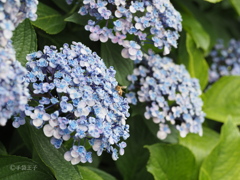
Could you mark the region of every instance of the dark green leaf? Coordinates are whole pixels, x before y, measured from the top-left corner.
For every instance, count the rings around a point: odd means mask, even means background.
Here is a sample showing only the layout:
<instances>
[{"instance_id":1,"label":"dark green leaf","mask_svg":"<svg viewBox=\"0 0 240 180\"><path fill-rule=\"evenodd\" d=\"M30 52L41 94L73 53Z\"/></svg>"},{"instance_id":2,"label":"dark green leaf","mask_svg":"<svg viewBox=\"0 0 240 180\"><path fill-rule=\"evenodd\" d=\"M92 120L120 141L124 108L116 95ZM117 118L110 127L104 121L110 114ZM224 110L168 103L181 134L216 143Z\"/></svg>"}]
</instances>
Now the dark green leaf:
<instances>
[{"instance_id":1,"label":"dark green leaf","mask_svg":"<svg viewBox=\"0 0 240 180\"><path fill-rule=\"evenodd\" d=\"M49 34L56 34L62 31L64 28L66 24L66 22L64 22L64 17L57 11L48 6L43 4L44 3L39 3L37 13L38 17L36 21L32 21L32 24L37 27L43 30Z\"/></svg>"},{"instance_id":2,"label":"dark green leaf","mask_svg":"<svg viewBox=\"0 0 240 180\"><path fill-rule=\"evenodd\" d=\"M240 136L238 128L233 124L231 119L230 119L226 121L226 122L222 127L220 139L220 141L217 146L213 149L209 156L205 159L200 170L200 180L239 180L240 174L240 153L239 149L240 145Z\"/></svg>"},{"instance_id":3,"label":"dark green leaf","mask_svg":"<svg viewBox=\"0 0 240 180\"><path fill-rule=\"evenodd\" d=\"M0 140L0 155L7 155L7 152L5 147Z\"/></svg>"},{"instance_id":4,"label":"dark green leaf","mask_svg":"<svg viewBox=\"0 0 240 180\"><path fill-rule=\"evenodd\" d=\"M41 180L45 179L48 180L52 180L54 179L51 175L44 171L44 170L38 163L33 161L30 159L24 157L12 156L0 156L0 179L3 180L7 179L8 180Z\"/></svg>"},{"instance_id":5,"label":"dark green leaf","mask_svg":"<svg viewBox=\"0 0 240 180\"><path fill-rule=\"evenodd\" d=\"M37 129L29 124L29 128L32 140L35 148L38 154L41 159L45 164L47 166L51 169L53 173L58 180L64 180L68 179L75 180L81 180L82 178L76 167L71 164L71 163L66 161L63 156L66 151L66 149L62 147L58 149L57 149L50 143L50 139L46 137L43 133L41 129Z\"/></svg>"},{"instance_id":6,"label":"dark green leaf","mask_svg":"<svg viewBox=\"0 0 240 180\"><path fill-rule=\"evenodd\" d=\"M70 12L71 8L72 10L73 5L76 5L73 3L72 5L68 5L66 2L66 0L50 0L54 3L60 8L67 13Z\"/></svg>"},{"instance_id":7,"label":"dark green leaf","mask_svg":"<svg viewBox=\"0 0 240 180\"><path fill-rule=\"evenodd\" d=\"M10 155L14 155L25 156L29 157L31 153L23 141L17 130L14 130L12 134L12 136L9 142L8 149L8 154Z\"/></svg>"},{"instance_id":8,"label":"dark green leaf","mask_svg":"<svg viewBox=\"0 0 240 180\"><path fill-rule=\"evenodd\" d=\"M133 70L133 61L129 59L126 59L121 56L121 53L122 47L116 44L112 44L111 42L101 43L101 56L105 63L107 67L112 66L113 66L116 71L116 78L120 85L126 86L129 85L129 81L127 79L127 75L132 74Z\"/></svg>"},{"instance_id":9,"label":"dark green leaf","mask_svg":"<svg viewBox=\"0 0 240 180\"><path fill-rule=\"evenodd\" d=\"M233 120L235 124L240 124L240 110L239 112L240 106L240 77L238 76L226 76L224 77L223 77L212 85L203 96L204 103L203 110L206 114L206 117L221 122L225 122L227 118L229 115L233 117Z\"/></svg>"},{"instance_id":10,"label":"dark green leaf","mask_svg":"<svg viewBox=\"0 0 240 180\"><path fill-rule=\"evenodd\" d=\"M150 146L146 146L147 148L150 152L150 157L148 162L147 169L153 175L155 180L188 180L192 179L194 171L196 170L196 164L194 156L191 152L190 150L183 146L177 144L173 145L161 144L155 144Z\"/></svg>"},{"instance_id":11,"label":"dark green leaf","mask_svg":"<svg viewBox=\"0 0 240 180\"><path fill-rule=\"evenodd\" d=\"M89 32L85 31L84 28L79 28L78 25L74 25L74 27L65 28L63 31L55 35L50 35L41 30L38 30L38 33L37 33L39 37L38 41L39 49L43 49L45 45L54 45L58 47L58 48L62 47L64 43L72 44L73 41L82 43L88 47L93 51L98 52L96 53L100 54L100 46L101 46L99 42L93 42L89 40Z\"/></svg>"},{"instance_id":12,"label":"dark green leaf","mask_svg":"<svg viewBox=\"0 0 240 180\"><path fill-rule=\"evenodd\" d=\"M92 167L86 167L89 169L100 176L103 180L116 180L116 178L109 174L99 169Z\"/></svg>"},{"instance_id":13,"label":"dark green leaf","mask_svg":"<svg viewBox=\"0 0 240 180\"><path fill-rule=\"evenodd\" d=\"M122 175L124 180L152 180L153 178L150 173L147 172L146 167L146 166L149 156L148 150L144 148L144 145L150 145L160 141L156 138L157 137L152 135L145 123L143 122L146 120L141 117L143 116L136 116L133 118L129 118L127 122L130 126L130 131L131 135L130 136L127 140L127 147L125 148L125 152L123 156L119 158L116 162L116 164L119 170Z\"/></svg>"},{"instance_id":14,"label":"dark green leaf","mask_svg":"<svg viewBox=\"0 0 240 180\"><path fill-rule=\"evenodd\" d=\"M163 142L168 143L178 143L179 133L179 132L173 125L169 124L169 128L170 128L171 132L164 140L160 140ZM153 119L147 120L147 119L144 121L148 127L150 132L155 136L157 136L157 132L159 131L159 124L154 123L152 120Z\"/></svg>"},{"instance_id":15,"label":"dark green leaf","mask_svg":"<svg viewBox=\"0 0 240 180\"><path fill-rule=\"evenodd\" d=\"M24 21L20 24L18 26L15 30L12 38L13 46L16 52L16 59L21 62L21 63L24 67L27 61L26 58L27 53L28 54L34 52L37 50L37 39L35 31L30 22L27 18L25 21Z\"/></svg>"},{"instance_id":16,"label":"dark green leaf","mask_svg":"<svg viewBox=\"0 0 240 180\"><path fill-rule=\"evenodd\" d=\"M201 89L204 89L208 82L208 65L205 59L204 60L204 55L202 51L198 48L196 46L192 38L189 34L186 34L186 39L184 39L184 35L181 39L180 46L178 53L178 62L184 64L192 77L199 79L201 87Z\"/></svg>"},{"instance_id":17,"label":"dark green leaf","mask_svg":"<svg viewBox=\"0 0 240 180\"><path fill-rule=\"evenodd\" d=\"M31 138L29 129L27 125L23 125L25 126L19 126L21 127L17 128L17 132L18 132L22 140L30 152L34 151L33 150L33 143Z\"/></svg>"},{"instance_id":18,"label":"dark green leaf","mask_svg":"<svg viewBox=\"0 0 240 180\"><path fill-rule=\"evenodd\" d=\"M88 15L83 16L76 12L77 13L75 13L68 17L64 19L64 20L68 22L72 22L80 25L87 25L89 19L90 21L91 17L92 16Z\"/></svg>"},{"instance_id":19,"label":"dark green leaf","mask_svg":"<svg viewBox=\"0 0 240 180\"><path fill-rule=\"evenodd\" d=\"M205 51L207 51L210 44L210 38L209 36L203 28L201 24L196 20L190 12L186 13L187 12L181 12L181 13L183 20L182 24L185 31L190 34L196 44L197 48L201 48Z\"/></svg>"}]
</instances>

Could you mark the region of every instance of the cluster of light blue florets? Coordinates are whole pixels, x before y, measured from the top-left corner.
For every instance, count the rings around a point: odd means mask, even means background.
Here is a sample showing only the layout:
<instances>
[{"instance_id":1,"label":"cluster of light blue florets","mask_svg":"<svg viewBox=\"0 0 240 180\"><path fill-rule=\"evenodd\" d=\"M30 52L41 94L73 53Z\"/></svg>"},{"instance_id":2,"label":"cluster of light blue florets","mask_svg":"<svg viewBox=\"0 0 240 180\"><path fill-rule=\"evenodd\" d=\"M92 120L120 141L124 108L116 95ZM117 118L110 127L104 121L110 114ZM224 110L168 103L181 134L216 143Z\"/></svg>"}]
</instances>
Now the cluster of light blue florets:
<instances>
[{"instance_id":1,"label":"cluster of light blue florets","mask_svg":"<svg viewBox=\"0 0 240 180\"><path fill-rule=\"evenodd\" d=\"M240 75L240 41L239 41L232 39L229 43L227 47L224 46L224 44L223 40L218 40L218 41L213 50L211 51L210 56L212 63L210 67L209 74L209 82L212 83L218 80L220 77L230 75Z\"/></svg>"},{"instance_id":2,"label":"cluster of light blue florets","mask_svg":"<svg viewBox=\"0 0 240 180\"><path fill-rule=\"evenodd\" d=\"M22 79L26 73L25 67L24 69L19 62L15 60L15 52L12 48L11 44L9 42L5 48L0 47L0 113L0 124L1 126L5 126L8 119L13 115L21 110L24 110L24 107L27 102L29 96L27 86L22 83ZM19 121L18 124L22 124L25 122L23 121ZM13 124L13 126L19 126L14 124Z\"/></svg>"},{"instance_id":3,"label":"cluster of light blue florets","mask_svg":"<svg viewBox=\"0 0 240 180\"><path fill-rule=\"evenodd\" d=\"M85 143L89 143L95 152L100 156L104 150L112 154L112 157L115 161L118 157L118 150L115 146L119 148L121 156L123 154L126 143L122 139L126 140L129 136L129 127L126 123L126 119L129 115L128 111L129 107L127 99L120 96L115 88L118 84L115 78L115 71L112 66L108 69L98 55L82 44L74 42L72 45L64 44L59 53L55 46L45 46L43 52L39 51L28 55L27 58L28 61L26 65L28 70L25 80L29 85L30 90L32 94L32 99L25 108L25 115L30 117L32 124L38 128L43 128L44 133L47 137L51 137L51 143L57 148L61 147L62 142L71 139L74 141L72 148L64 154L65 159L73 164L89 162L92 162L91 152L88 152L85 148Z\"/></svg>"},{"instance_id":4,"label":"cluster of light blue florets","mask_svg":"<svg viewBox=\"0 0 240 180\"><path fill-rule=\"evenodd\" d=\"M18 25L20 23L25 19L28 18L32 20L33 21L37 19L37 15L36 15L38 0L0 0L0 46L5 47L12 36L12 33Z\"/></svg>"},{"instance_id":5,"label":"cluster of light blue florets","mask_svg":"<svg viewBox=\"0 0 240 180\"><path fill-rule=\"evenodd\" d=\"M165 139L170 132L169 124L175 125L181 136L184 137L190 132L202 135L202 123L203 123L205 114L202 110L203 103L199 96L201 93L200 85L197 79L191 78L184 65L175 65L170 58L164 57L163 58L150 52L149 55L144 54L144 59L138 67L134 69L134 73L127 78L133 83L129 87L130 93L126 94L129 103L136 104L138 99L141 102L146 103L146 110L144 114L145 118L148 119L152 118L155 123L159 124L159 130L156 136L160 139ZM141 90L133 91L140 88Z\"/></svg>"},{"instance_id":6,"label":"cluster of light blue florets","mask_svg":"<svg viewBox=\"0 0 240 180\"><path fill-rule=\"evenodd\" d=\"M177 39L180 37L178 32L182 30L181 22L182 20L180 13L174 9L169 0L147 0L143 1L135 0L137 1L115 0L83 0L83 6L79 9L79 14L84 15L88 14L96 19L97 21L89 20L87 25L85 27L86 30L91 32L90 37L91 41L97 41L106 42L109 38L113 43L117 43L125 48L122 51L122 56L134 60L141 60L143 56L141 46L147 43L153 44L156 47L164 50L164 54L168 54L170 51L172 46L177 48ZM133 36L136 38L130 41L126 40L127 36Z\"/></svg>"}]
</instances>

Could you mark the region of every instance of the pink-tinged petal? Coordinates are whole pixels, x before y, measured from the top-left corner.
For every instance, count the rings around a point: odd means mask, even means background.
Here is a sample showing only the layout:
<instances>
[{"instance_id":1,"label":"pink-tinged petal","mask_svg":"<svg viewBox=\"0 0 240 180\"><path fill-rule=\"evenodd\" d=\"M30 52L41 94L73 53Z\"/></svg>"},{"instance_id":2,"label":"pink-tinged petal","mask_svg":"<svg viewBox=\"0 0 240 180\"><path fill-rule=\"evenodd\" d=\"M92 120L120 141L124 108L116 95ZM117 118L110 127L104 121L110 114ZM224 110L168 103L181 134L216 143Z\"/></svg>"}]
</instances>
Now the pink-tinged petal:
<instances>
[{"instance_id":1,"label":"pink-tinged petal","mask_svg":"<svg viewBox=\"0 0 240 180\"><path fill-rule=\"evenodd\" d=\"M98 41L99 39L99 35L95 33L91 33L89 37L90 39L90 40L94 41Z\"/></svg>"},{"instance_id":2,"label":"pink-tinged petal","mask_svg":"<svg viewBox=\"0 0 240 180\"><path fill-rule=\"evenodd\" d=\"M123 49L122 49L121 53L122 57L127 58L129 58L129 55L128 50L129 49L125 48Z\"/></svg>"},{"instance_id":3,"label":"pink-tinged petal","mask_svg":"<svg viewBox=\"0 0 240 180\"><path fill-rule=\"evenodd\" d=\"M108 41L108 37L104 35L100 35L100 41L104 43Z\"/></svg>"},{"instance_id":4,"label":"pink-tinged petal","mask_svg":"<svg viewBox=\"0 0 240 180\"><path fill-rule=\"evenodd\" d=\"M137 54L137 50L133 48L129 48L128 53L133 56Z\"/></svg>"}]
</instances>

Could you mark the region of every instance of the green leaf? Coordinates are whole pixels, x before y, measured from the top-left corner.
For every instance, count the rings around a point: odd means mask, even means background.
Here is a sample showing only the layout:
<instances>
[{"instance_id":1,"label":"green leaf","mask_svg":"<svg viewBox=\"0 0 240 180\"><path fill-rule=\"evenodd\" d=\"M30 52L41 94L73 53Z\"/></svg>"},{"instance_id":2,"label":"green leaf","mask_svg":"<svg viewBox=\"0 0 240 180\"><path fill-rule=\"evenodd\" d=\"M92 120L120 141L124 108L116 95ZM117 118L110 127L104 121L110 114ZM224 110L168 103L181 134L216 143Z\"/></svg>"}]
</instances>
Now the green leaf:
<instances>
[{"instance_id":1,"label":"green leaf","mask_svg":"<svg viewBox=\"0 0 240 180\"><path fill-rule=\"evenodd\" d=\"M96 168L83 166L78 166L78 168L81 173L84 180L116 180L116 178L115 178L109 174Z\"/></svg>"},{"instance_id":2,"label":"green leaf","mask_svg":"<svg viewBox=\"0 0 240 180\"><path fill-rule=\"evenodd\" d=\"M169 124L169 127L171 132L164 140L160 140L163 142L168 143L178 143L179 137L179 132L175 127L174 125ZM159 124L154 123L152 120L147 120L147 119L144 121L148 127L150 132L155 136L156 136L158 131L159 131Z\"/></svg>"},{"instance_id":3,"label":"green leaf","mask_svg":"<svg viewBox=\"0 0 240 180\"><path fill-rule=\"evenodd\" d=\"M201 89L204 89L206 86L208 82L208 65L205 59L204 60L204 55L202 51L198 48L196 46L192 38L189 34L186 34L186 40L184 37L184 33L181 39L178 54L178 62L183 63L186 67L186 68L189 72L192 78L193 77L199 79L200 83Z\"/></svg>"},{"instance_id":4,"label":"green leaf","mask_svg":"<svg viewBox=\"0 0 240 180\"><path fill-rule=\"evenodd\" d=\"M99 169L92 167L88 166L87 168L89 169L100 176L103 180L116 180L116 178L109 174Z\"/></svg>"},{"instance_id":5,"label":"green leaf","mask_svg":"<svg viewBox=\"0 0 240 180\"><path fill-rule=\"evenodd\" d=\"M230 119L226 121L226 123L222 126L220 140L218 144L212 151L209 156L205 159L200 170L200 180L235 180L239 180L240 174L240 153L239 149L240 145L240 136L238 128L233 124L231 119Z\"/></svg>"},{"instance_id":6,"label":"green leaf","mask_svg":"<svg viewBox=\"0 0 240 180\"><path fill-rule=\"evenodd\" d=\"M16 129L20 136L22 140L26 146L29 151L32 152L34 148L33 149L33 144L32 139L30 135L30 131L27 125L23 125L25 126L20 126L20 127Z\"/></svg>"},{"instance_id":7,"label":"green leaf","mask_svg":"<svg viewBox=\"0 0 240 180\"><path fill-rule=\"evenodd\" d=\"M5 147L0 140L0 155L7 155L8 154Z\"/></svg>"},{"instance_id":8,"label":"green leaf","mask_svg":"<svg viewBox=\"0 0 240 180\"><path fill-rule=\"evenodd\" d=\"M230 1L237 12L240 17L240 1L238 0L230 0Z\"/></svg>"},{"instance_id":9,"label":"green leaf","mask_svg":"<svg viewBox=\"0 0 240 180\"><path fill-rule=\"evenodd\" d=\"M28 54L34 52L37 50L37 39L35 31L32 25L28 19L26 19L20 24L18 26L13 33L12 41L14 49L15 49L16 53L16 59L21 62L21 63L24 67L27 61L26 58L27 53Z\"/></svg>"},{"instance_id":10,"label":"green leaf","mask_svg":"<svg viewBox=\"0 0 240 180\"><path fill-rule=\"evenodd\" d=\"M37 27L45 31L46 33L51 34L56 34L62 31L64 28L66 24L66 22L64 22L64 17L57 11L46 5L42 3L39 3L37 13L38 17L36 21L32 21L32 24Z\"/></svg>"},{"instance_id":11,"label":"green leaf","mask_svg":"<svg viewBox=\"0 0 240 180\"><path fill-rule=\"evenodd\" d=\"M91 18L91 17L92 16L88 15L83 16L76 12L75 13L64 19L64 21L71 22L81 25L86 25Z\"/></svg>"},{"instance_id":12,"label":"green leaf","mask_svg":"<svg viewBox=\"0 0 240 180\"><path fill-rule=\"evenodd\" d=\"M150 157L148 162L147 169L149 172L153 174L155 180L187 180L192 179L193 173L196 169L196 164L194 156L189 149L181 145L175 144L176 145L160 144L155 144L150 146L146 146L150 153Z\"/></svg>"},{"instance_id":13,"label":"green leaf","mask_svg":"<svg viewBox=\"0 0 240 180\"><path fill-rule=\"evenodd\" d=\"M197 46L197 48L201 48L205 51L207 51L210 44L210 38L209 36L203 28L201 24L195 19L191 13L181 12L182 17L183 19L182 24L185 31L190 34Z\"/></svg>"},{"instance_id":14,"label":"green leaf","mask_svg":"<svg viewBox=\"0 0 240 180\"><path fill-rule=\"evenodd\" d=\"M156 137L156 135L152 135L148 128L144 122L145 121L147 121L141 116L138 115L133 118L129 118L127 122L129 124L130 128L131 135L130 136L126 141L127 145L124 155L120 157L119 158L116 162L119 171L123 177L124 180L152 180L153 178L151 174L147 172L146 165L149 158L149 154L148 150L143 146L146 145L150 145L159 141Z\"/></svg>"},{"instance_id":15,"label":"green leaf","mask_svg":"<svg viewBox=\"0 0 240 180\"><path fill-rule=\"evenodd\" d=\"M209 2L212 3L217 3L223 1L221 0L204 0Z\"/></svg>"},{"instance_id":16,"label":"green leaf","mask_svg":"<svg viewBox=\"0 0 240 180\"><path fill-rule=\"evenodd\" d=\"M12 180L20 179L27 180L33 180L31 179L38 180L46 179L49 180L54 180L55 178L51 175L44 171L44 170L38 163L33 161L30 159L24 157L12 156L0 156L0 179L3 180L3 179Z\"/></svg>"},{"instance_id":17,"label":"green leaf","mask_svg":"<svg viewBox=\"0 0 240 180\"><path fill-rule=\"evenodd\" d=\"M179 144L180 144L188 148L194 154L196 161L197 165L195 177L194 179L198 179L199 171L201 165L204 159L209 155L213 148L217 145L219 138L219 134L209 128L203 127L203 136L199 136L198 134L194 134L192 133L188 134L185 138L180 137L179 140Z\"/></svg>"},{"instance_id":18,"label":"green leaf","mask_svg":"<svg viewBox=\"0 0 240 180\"><path fill-rule=\"evenodd\" d=\"M60 8L67 13L70 12L73 6L74 5L76 5L74 3L70 5L69 6L66 2L66 0L50 0L54 3Z\"/></svg>"},{"instance_id":19,"label":"green leaf","mask_svg":"<svg viewBox=\"0 0 240 180\"><path fill-rule=\"evenodd\" d=\"M83 166L77 166L79 170L80 171L82 176L84 180L105 180L103 179L99 176L99 175L92 171L88 168Z\"/></svg>"},{"instance_id":20,"label":"green leaf","mask_svg":"<svg viewBox=\"0 0 240 180\"><path fill-rule=\"evenodd\" d=\"M133 70L133 61L129 59L126 59L121 56L121 53L122 47L116 44L114 44L110 42L106 42L101 44L101 56L105 63L107 67L112 66L113 66L116 71L116 78L119 84L125 86L129 85L129 81L127 79L127 75L132 74Z\"/></svg>"},{"instance_id":21,"label":"green leaf","mask_svg":"<svg viewBox=\"0 0 240 180\"><path fill-rule=\"evenodd\" d=\"M206 127L203 127L203 136L199 136L198 134L194 134L192 133L188 134L185 138L180 137L179 142L182 145L190 149L194 155L196 159L197 164L201 164L205 157L209 155L209 154L216 145L219 139L219 134L216 132Z\"/></svg>"},{"instance_id":22,"label":"green leaf","mask_svg":"<svg viewBox=\"0 0 240 180\"><path fill-rule=\"evenodd\" d=\"M203 110L206 114L206 117L220 122L225 122L227 118L229 115L233 117L233 123L238 124L240 124L240 110L239 112L240 106L240 77L238 76L227 76L223 77L212 85L202 97L204 102L203 109Z\"/></svg>"},{"instance_id":23,"label":"green leaf","mask_svg":"<svg viewBox=\"0 0 240 180\"><path fill-rule=\"evenodd\" d=\"M66 151L66 149L62 147L58 149L57 149L50 143L50 139L45 136L42 131L42 129L37 129L34 127L28 124L30 132L34 147L38 154L41 159L45 164L47 166L51 169L53 173L58 180L64 180L68 179L75 180L81 180L82 178L76 167L71 164L71 163L66 161L64 158L64 154Z\"/></svg>"}]
</instances>

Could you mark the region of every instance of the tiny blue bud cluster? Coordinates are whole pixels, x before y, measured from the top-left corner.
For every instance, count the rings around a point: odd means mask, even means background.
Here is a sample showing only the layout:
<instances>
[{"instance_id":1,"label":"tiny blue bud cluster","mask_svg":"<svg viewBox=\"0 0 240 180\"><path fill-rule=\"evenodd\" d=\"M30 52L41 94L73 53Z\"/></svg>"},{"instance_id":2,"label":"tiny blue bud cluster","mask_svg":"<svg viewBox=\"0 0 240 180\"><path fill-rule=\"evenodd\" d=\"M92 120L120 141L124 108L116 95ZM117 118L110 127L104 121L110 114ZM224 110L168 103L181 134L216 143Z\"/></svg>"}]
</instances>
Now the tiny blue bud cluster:
<instances>
[{"instance_id":1,"label":"tiny blue bud cluster","mask_svg":"<svg viewBox=\"0 0 240 180\"><path fill-rule=\"evenodd\" d=\"M24 110L24 107L27 102L29 95L28 90L26 85L22 83L23 78L26 73L25 67L24 69L19 62L15 60L15 52L12 47L10 43L9 42L5 48L0 48L0 124L1 126L5 126L7 122L8 119L13 115L17 113L21 110ZM15 127L19 127L20 124L24 124L25 123L24 119L23 119L19 121L16 119L15 123L13 123L14 128Z\"/></svg>"},{"instance_id":2,"label":"tiny blue bud cluster","mask_svg":"<svg viewBox=\"0 0 240 180\"><path fill-rule=\"evenodd\" d=\"M79 9L79 14L84 15L89 15L97 19L95 20L97 21L89 20L87 25L85 27L86 30L91 32L90 37L91 41L97 41L106 42L109 38L113 43L117 43L125 48L122 51L122 56L134 60L142 60L143 53L140 47L146 43L152 44L156 47L164 50L164 54L169 54L172 46L176 48L177 46L177 40L179 37L179 33L182 29L181 23L182 19L180 13L174 9L169 0L149 0L139 1L139 0L128 2L125 0L97 0L99 1L91 0L83 0L83 6ZM128 35L135 37L135 40L126 40ZM104 25L99 26L101 21L105 21Z\"/></svg>"},{"instance_id":3,"label":"tiny blue bud cluster","mask_svg":"<svg viewBox=\"0 0 240 180\"><path fill-rule=\"evenodd\" d=\"M210 56L212 63L210 66L209 73L209 82L212 83L218 80L220 77L230 75L240 75L240 41L238 41L234 39L231 39L227 47L224 46L224 44L223 40L218 40L218 41L213 50L211 51Z\"/></svg>"},{"instance_id":4,"label":"tiny blue bud cluster","mask_svg":"<svg viewBox=\"0 0 240 180\"><path fill-rule=\"evenodd\" d=\"M202 135L202 124L204 121L205 114L202 110L203 103L199 96L201 93L200 85L197 79L191 78L189 74L183 65L175 65L170 58L164 57L162 58L158 55L153 54L153 52L149 52L149 55L144 54L144 58L138 66L134 70L133 74L128 76L128 80L132 82L129 87L130 93L126 94L129 103L136 105L137 101L146 103L146 110L144 114L145 118L148 119L152 118L155 124L159 124L159 130L156 136L160 139L165 139L171 132L169 124L175 125L180 134L181 137L185 137L189 132ZM138 88L141 89L136 92L133 91Z\"/></svg>"},{"instance_id":5,"label":"tiny blue bud cluster","mask_svg":"<svg viewBox=\"0 0 240 180\"><path fill-rule=\"evenodd\" d=\"M12 33L18 25L20 23L25 19L28 18L32 20L33 21L37 19L37 15L36 15L38 0L0 0L0 46L5 47L12 36Z\"/></svg>"},{"instance_id":6,"label":"tiny blue bud cluster","mask_svg":"<svg viewBox=\"0 0 240 180\"><path fill-rule=\"evenodd\" d=\"M29 85L32 95L32 99L25 108L25 115L31 118L30 122L37 128L43 128L44 133L47 137L51 137L51 143L58 149L64 141L73 140L73 145L70 150L65 153L64 158L73 164L89 162L93 162L91 152L86 150L85 145L88 142L97 153L100 156L104 150L112 154L112 157L115 161L118 157L118 150L115 146L119 147L119 154L123 155L126 144L122 139L126 140L129 136L129 127L126 123L126 118L130 115L128 112L129 106L126 98L119 95L116 89L118 84L115 78L116 71L111 67L108 69L101 58L95 53L81 43L73 42L73 45L64 44L59 53L55 46L45 46L43 51L38 51L27 56L27 65L28 73L25 80Z\"/></svg>"}]
</instances>

